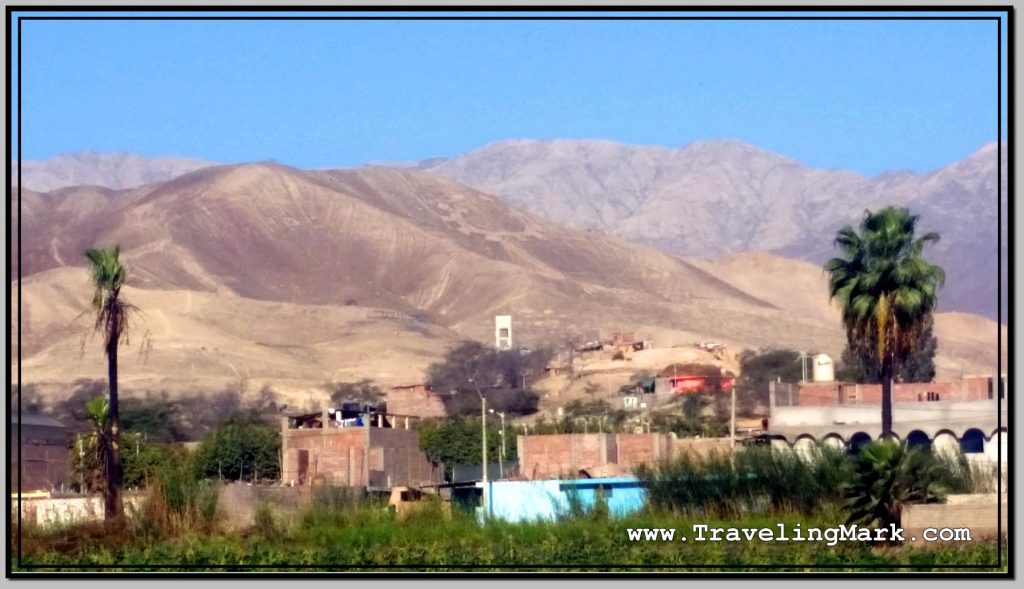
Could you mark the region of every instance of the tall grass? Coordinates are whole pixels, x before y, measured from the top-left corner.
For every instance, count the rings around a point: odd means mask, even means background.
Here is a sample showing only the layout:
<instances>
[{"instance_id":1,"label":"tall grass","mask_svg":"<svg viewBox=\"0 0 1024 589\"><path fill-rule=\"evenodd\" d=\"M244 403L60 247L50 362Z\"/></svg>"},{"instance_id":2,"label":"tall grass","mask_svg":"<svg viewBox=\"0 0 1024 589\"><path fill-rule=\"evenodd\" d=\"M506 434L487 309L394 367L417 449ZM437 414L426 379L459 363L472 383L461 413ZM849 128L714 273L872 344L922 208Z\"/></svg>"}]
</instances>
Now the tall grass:
<instances>
[{"instance_id":1,"label":"tall grass","mask_svg":"<svg viewBox=\"0 0 1024 589\"><path fill-rule=\"evenodd\" d=\"M133 514L133 529L139 535L145 537L164 537L183 533L209 533L216 524L216 511L219 489L215 482L200 478L191 464L186 461L162 465L147 481L145 498L138 513Z\"/></svg>"},{"instance_id":2,"label":"tall grass","mask_svg":"<svg viewBox=\"0 0 1024 589\"><path fill-rule=\"evenodd\" d=\"M703 459L684 457L667 460L650 467L641 468L637 474L647 488L650 506L685 514L698 514L717 517L734 517L744 515L795 512L807 514L823 509L839 508L844 502L844 494L853 482L855 455L845 454L830 448L816 448L807 453L778 451L766 446L751 446L743 449L732 458L726 454L713 454ZM969 462L962 454L953 455L935 453L926 455L923 460L949 493L973 493L990 492L995 482L989 468Z\"/></svg>"},{"instance_id":3,"label":"tall grass","mask_svg":"<svg viewBox=\"0 0 1024 589\"><path fill-rule=\"evenodd\" d=\"M794 452L776 452L767 447L749 447L737 453L734 459L726 454L714 453L700 460L686 456L664 461L652 467L641 468L637 474L647 488L650 506L680 513L724 517L792 511L807 513L841 502L841 484L853 473L850 464L842 455L828 449L820 449L812 457L802 457Z\"/></svg>"}]
</instances>

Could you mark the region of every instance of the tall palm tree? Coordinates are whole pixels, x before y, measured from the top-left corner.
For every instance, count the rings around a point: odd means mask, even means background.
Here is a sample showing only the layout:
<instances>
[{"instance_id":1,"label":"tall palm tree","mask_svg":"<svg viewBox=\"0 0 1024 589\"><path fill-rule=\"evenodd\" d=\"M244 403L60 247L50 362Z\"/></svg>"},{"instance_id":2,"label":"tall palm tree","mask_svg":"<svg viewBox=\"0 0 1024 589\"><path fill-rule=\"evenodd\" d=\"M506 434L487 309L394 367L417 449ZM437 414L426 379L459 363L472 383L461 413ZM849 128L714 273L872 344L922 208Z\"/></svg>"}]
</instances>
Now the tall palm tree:
<instances>
[{"instance_id":1,"label":"tall palm tree","mask_svg":"<svg viewBox=\"0 0 1024 589\"><path fill-rule=\"evenodd\" d=\"M831 259L824 265L829 277L830 298L840 304L849 345L861 358L877 363L882 385L882 435L886 440L892 436L892 396L893 378L901 364L921 341L920 334L927 326L937 302L937 293L946 276L941 268L928 262L923 256L924 246L939 241L938 233L927 233L919 237L914 236L918 217L905 208L888 207L876 212L866 211L858 232L848 225L838 232L835 243L844 256Z\"/></svg>"},{"instance_id":2,"label":"tall palm tree","mask_svg":"<svg viewBox=\"0 0 1024 589\"><path fill-rule=\"evenodd\" d=\"M120 518L123 514L123 507L121 498L122 472L120 456L120 425L118 409L118 348L122 340L127 344L130 318L136 308L124 300L120 292L128 277L128 270L119 259L119 245L111 249L89 249L84 253L90 263L91 279L95 290L92 305L96 316L94 330L103 335L105 352L108 362L109 397L106 420L104 426L105 449L104 470L104 515L107 520Z\"/></svg>"}]
</instances>

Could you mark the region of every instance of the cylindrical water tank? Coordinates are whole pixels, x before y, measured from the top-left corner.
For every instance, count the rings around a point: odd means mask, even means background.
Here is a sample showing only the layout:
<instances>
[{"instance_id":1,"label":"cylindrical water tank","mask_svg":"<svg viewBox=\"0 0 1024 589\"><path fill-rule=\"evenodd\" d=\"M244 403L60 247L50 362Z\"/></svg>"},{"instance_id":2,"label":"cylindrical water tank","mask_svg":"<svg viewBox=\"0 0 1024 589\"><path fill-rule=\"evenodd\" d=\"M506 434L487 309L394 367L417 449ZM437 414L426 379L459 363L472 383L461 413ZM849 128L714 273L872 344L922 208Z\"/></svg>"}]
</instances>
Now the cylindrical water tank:
<instances>
[{"instance_id":1,"label":"cylindrical water tank","mask_svg":"<svg viewBox=\"0 0 1024 589\"><path fill-rule=\"evenodd\" d=\"M813 357L812 381L817 382L829 382L835 380L834 371L834 365L832 360L827 354L818 354Z\"/></svg>"}]
</instances>

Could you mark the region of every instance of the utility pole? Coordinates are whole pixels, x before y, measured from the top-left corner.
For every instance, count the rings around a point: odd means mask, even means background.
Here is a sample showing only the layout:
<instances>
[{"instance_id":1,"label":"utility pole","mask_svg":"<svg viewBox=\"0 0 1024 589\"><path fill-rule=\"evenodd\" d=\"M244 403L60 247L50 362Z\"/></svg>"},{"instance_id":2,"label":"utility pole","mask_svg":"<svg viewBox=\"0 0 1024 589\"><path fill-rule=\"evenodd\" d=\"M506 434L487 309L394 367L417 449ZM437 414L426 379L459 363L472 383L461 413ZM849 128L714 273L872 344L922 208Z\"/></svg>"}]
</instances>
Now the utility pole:
<instances>
[{"instance_id":1,"label":"utility pole","mask_svg":"<svg viewBox=\"0 0 1024 589\"><path fill-rule=\"evenodd\" d=\"M500 439L501 443L499 462L500 474L501 478L504 478L504 460L506 456L505 427L505 412L497 412L493 409L489 409L489 413L496 414L500 417L501 423Z\"/></svg>"},{"instance_id":2,"label":"utility pole","mask_svg":"<svg viewBox=\"0 0 1024 589\"><path fill-rule=\"evenodd\" d=\"M484 513L489 515L490 511L489 508L487 464L487 444L486 421L486 400L479 387L471 377L468 381L473 384L481 401L482 433L482 496Z\"/></svg>"},{"instance_id":3,"label":"utility pole","mask_svg":"<svg viewBox=\"0 0 1024 589\"><path fill-rule=\"evenodd\" d=\"M736 441L736 390L734 385L731 389L731 413L730 426L731 448L734 452Z\"/></svg>"}]
</instances>

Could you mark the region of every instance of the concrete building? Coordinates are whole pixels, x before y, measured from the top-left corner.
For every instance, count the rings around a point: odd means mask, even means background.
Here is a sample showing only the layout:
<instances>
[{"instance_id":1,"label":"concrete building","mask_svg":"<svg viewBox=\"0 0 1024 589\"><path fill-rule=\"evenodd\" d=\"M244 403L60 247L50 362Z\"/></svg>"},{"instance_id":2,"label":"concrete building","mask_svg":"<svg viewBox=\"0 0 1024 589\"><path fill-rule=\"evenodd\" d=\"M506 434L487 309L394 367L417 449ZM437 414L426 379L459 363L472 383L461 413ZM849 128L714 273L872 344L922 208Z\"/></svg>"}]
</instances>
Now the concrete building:
<instances>
[{"instance_id":1,"label":"concrete building","mask_svg":"<svg viewBox=\"0 0 1024 589\"><path fill-rule=\"evenodd\" d=\"M937 451L954 451L959 448L969 459L1005 463L1008 444L1006 439L1007 419L1005 394L997 400L989 387L991 380L986 377L970 377L958 382L934 383L899 383L893 389L893 435L911 446L928 446ZM827 445L840 449L855 449L881 436L880 385L858 385L839 383L809 383L801 385L785 385L774 383L770 390L768 435L776 448L808 449L818 445Z\"/></svg>"},{"instance_id":2,"label":"concrete building","mask_svg":"<svg viewBox=\"0 0 1024 589\"><path fill-rule=\"evenodd\" d=\"M448 415L441 395L431 390L428 384L396 386L389 390L386 397L387 408L389 413L413 416L419 418L443 418Z\"/></svg>"},{"instance_id":3,"label":"concrete building","mask_svg":"<svg viewBox=\"0 0 1024 589\"><path fill-rule=\"evenodd\" d=\"M829 382L774 383L774 406L823 406L861 404L877 404L881 402L882 389L880 384L861 384L833 381ZM994 379L989 376L966 376L960 380L940 382L920 383L896 383L893 392L893 403L908 403L942 401L978 401L994 398ZM1005 383L1006 375L1004 373L1000 389L1000 398L1005 397Z\"/></svg>"},{"instance_id":4,"label":"concrete building","mask_svg":"<svg viewBox=\"0 0 1024 589\"><path fill-rule=\"evenodd\" d=\"M35 491L52 491L70 483L69 474L70 470L69 463L71 444L71 436L67 427L57 420L45 415L23 414L19 417L16 411L11 413L10 432L10 439L12 475L11 486L13 492L17 493L19 471L21 478L21 489L23 493Z\"/></svg>"},{"instance_id":5,"label":"concrete building","mask_svg":"<svg viewBox=\"0 0 1024 589\"><path fill-rule=\"evenodd\" d=\"M486 506L477 507L478 517L482 519L485 515L513 522L547 520L554 520L573 512L574 505L584 510L592 510L600 497L613 517L620 517L638 510L646 503L646 492L636 477L608 477L589 479L522 481L493 481L486 484L479 482L476 486L483 490Z\"/></svg>"},{"instance_id":6,"label":"concrete building","mask_svg":"<svg viewBox=\"0 0 1024 589\"><path fill-rule=\"evenodd\" d=\"M338 410L332 414L328 409L321 413L282 417L282 481L287 484L326 484L340 486L387 488L398 485L416 486L434 484L441 482L442 470L432 465L420 449L418 432L410 428L414 417L389 413L358 413L351 415Z\"/></svg>"},{"instance_id":7,"label":"concrete building","mask_svg":"<svg viewBox=\"0 0 1024 589\"><path fill-rule=\"evenodd\" d=\"M730 452L729 439L714 439L676 438L670 434L653 433L625 434L600 433L580 434L569 434L531 435L518 436L517 445L521 476L528 479L571 478L599 473L603 474L614 473L625 474L632 473L642 463L653 464L662 459L683 454L703 456L713 451Z\"/></svg>"},{"instance_id":8,"label":"concrete building","mask_svg":"<svg viewBox=\"0 0 1024 589\"><path fill-rule=\"evenodd\" d=\"M495 317L495 347L499 350L511 350L513 345L512 334L512 316L508 315L499 315Z\"/></svg>"}]
</instances>

